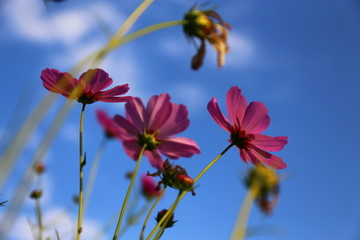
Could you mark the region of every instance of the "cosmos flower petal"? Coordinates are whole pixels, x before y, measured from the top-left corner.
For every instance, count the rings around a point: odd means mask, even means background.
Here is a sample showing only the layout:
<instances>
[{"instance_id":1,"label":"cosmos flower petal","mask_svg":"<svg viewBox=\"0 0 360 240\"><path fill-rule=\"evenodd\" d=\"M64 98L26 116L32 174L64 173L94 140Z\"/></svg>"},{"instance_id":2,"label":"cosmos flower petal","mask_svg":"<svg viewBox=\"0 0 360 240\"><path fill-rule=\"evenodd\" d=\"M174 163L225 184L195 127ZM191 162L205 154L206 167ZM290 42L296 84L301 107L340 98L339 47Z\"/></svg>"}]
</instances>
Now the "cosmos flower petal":
<instances>
[{"instance_id":1,"label":"cosmos flower petal","mask_svg":"<svg viewBox=\"0 0 360 240\"><path fill-rule=\"evenodd\" d=\"M190 123L189 119L188 118L188 111L185 105L172 103L172 113L169 117L167 121L163 124L159 130L159 132L158 136L160 139L165 137L167 136L171 136L179 133L185 130L189 127Z\"/></svg>"},{"instance_id":2,"label":"cosmos flower petal","mask_svg":"<svg viewBox=\"0 0 360 240\"><path fill-rule=\"evenodd\" d=\"M82 83L86 90L87 94L92 95L90 96L94 95L100 91L111 85L113 81L109 76L108 73L101 69L89 69L89 70L81 75L79 81Z\"/></svg>"},{"instance_id":3,"label":"cosmos flower petal","mask_svg":"<svg viewBox=\"0 0 360 240\"><path fill-rule=\"evenodd\" d=\"M243 118L247 104L246 98L241 94L241 89L240 89L236 86L232 87L231 87L226 96L226 102L227 110L229 117L230 120L233 124L240 125L240 122Z\"/></svg>"},{"instance_id":4,"label":"cosmos flower petal","mask_svg":"<svg viewBox=\"0 0 360 240\"><path fill-rule=\"evenodd\" d=\"M273 152L282 150L287 143L288 139L287 137L283 136L276 137L272 137L264 135L258 134L253 134L254 138L251 142L259 148L267 151L271 151Z\"/></svg>"},{"instance_id":5,"label":"cosmos flower petal","mask_svg":"<svg viewBox=\"0 0 360 240\"><path fill-rule=\"evenodd\" d=\"M172 105L170 101L170 96L167 94L161 94L158 96L156 95L151 98L148 103L146 108L147 116L146 123L148 127L149 128L154 130L155 131L157 130L167 121L169 117L172 112Z\"/></svg>"},{"instance_id":6,"label":"cosmos flower petal","mask_svg":"<svg viewBox=\"0 0 360 240\"><path fill-rule=\"evenodd\" d=\"M151 166L157 169L162 169L163 165L163 160L159 153L155 150L156 151L145 151L144 154L148 159Z\"/></svg>"},{"instance_id":7,"label":"cosmos flower petal","mask_svg":"<svg viewBox=\"0 0 360 240\"><path fill-rule=\"evenodd\" d=\"M131 159L136 160L140 157L139 156L141 150L141 146L138 144L137 139L132 139L134 140L125 140L123 143L123 147L125 152Z\"/></svg>"},{"instance_id":8,"label":"cosmos flower petal","mask_svg":"<svg viewBox=\"0 0 360 240\"><path fill-rule=\"evenodd\" d=\"M139 132L143 130L145 123L145 108L143 103L140 98L136 98L138 97L134 98L130 101L126 103L125 107L126 111L126 116L128 120L136 126L139 131Z\"/></svg>"},{"instance_id":9,"label":"cosmos flower petal","mask_svg":"<svg viewBox=\"0 0 360 240\"><path fill-rule=\"evenodd\" d=\"M226 118L222 113L218 105L216 98L212 98L209 102L207 106L207 108L211 116L214 120L216 123L229 132L231 132L232 128L231 124L230 124Z\"/></svg>"},{"instance_id":10,"label":"cosmos flower petal","mask_svg":"<svg viewBox=\"0 0 360 240\"><path fill-rule=\"evenodd\" d=\"M269 125L269 121L267 120L268 116L267 115L268 111L264 104L261 102L251 102L247 107L245 112L244 117L241 123L241 128L248 133L259 133L259 129L265 130L268 126Z\"/></svg>"},{"instance_id":11,"label":"cosmos flower petal","mask_svg":"<svg viewBox=\"0 0 360 240\"><path fill-rule=\"evenodd\" d=\"M121 135L120 127L117 125L113 118L109 117L107 113L104 110L98 109L96 111L96 116L99 122L104 129L107 136L112 137L120 137Z\"/></svg>"},{"instance_id":12,"label":"cosmos flower petal","mask_svg":"<svg viewBox=\"0 0 360 240\"><path fill-rule=\"evenodd\" d=\"M115 115L114 117L114 121L118 126L120 130L120 138L124 140L132 139L136 139L136 135L140 133L143 130L141 129L140 129L127 119L119 115Z\"/></svg>"},{"instance_id":13,"label":"cosmos flower petal","mask_svg":"<svg viewBox=\"0 0 360 240\"><path fill-rule=\"evenodd\" d=\"M61 72L55 69L51 69L47 68L47 69L43 70L41 76L40 76L43 82L44 87L48 90L53 92L61 94L67 97L71 94L72 89L78 84L78 80L74 78L71 74Z\"/></svg>"},{"instance_id":14,"label":"cosmos flower petal","mask_svg":"<svg viewBox=\"0 0 360 240\"><path fill-rule=\"evenodd\" d=\"M166 156L173 159L176 159L180 157L190 157L194 154L199 154L201 149L197 146L196 142L191 139L183 137L172 137L162 141L164 142L159 146L159 151Z\"/></svg>"},{"instance_id":15,"label":"cosmos flower petal","mask_svg":"<svg viewBox=\"0 0 360 240\"><path fill-rule=\"evenodd\" d=\"M248 151L248 153L253 163L256 165L256 162L261 162L261 163L269 166L276 169L283 169L287 167L286 163L279 157L265 151L254 146L252 151Z\"/></svg>"}]
</instances>

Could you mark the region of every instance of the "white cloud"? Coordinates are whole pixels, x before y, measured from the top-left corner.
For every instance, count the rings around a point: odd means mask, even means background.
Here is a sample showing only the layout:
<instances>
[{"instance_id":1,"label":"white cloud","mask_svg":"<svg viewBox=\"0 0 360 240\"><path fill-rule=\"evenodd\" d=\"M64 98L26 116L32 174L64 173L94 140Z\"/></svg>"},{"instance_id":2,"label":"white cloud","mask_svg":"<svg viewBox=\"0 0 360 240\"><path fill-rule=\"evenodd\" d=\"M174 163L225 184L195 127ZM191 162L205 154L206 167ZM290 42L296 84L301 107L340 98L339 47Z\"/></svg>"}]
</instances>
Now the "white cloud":
<instances>
[{"instance_id":1,"label":"white cloud","mask_svg":"<svg viewBox=\"0 0 360 240\"><path fill-rule=\"evenodd\" d=\"M230 32L229 37L230 52L228 54L226 61L226 65L231 66L235 66L235 67L249 64L250 63L254 62L255 54L256 54L255 49L254 43L244 35L241 35L235 32Z\"/></svg>"},{"instance_id":2,"label":"white cloud","mask_svg":"<svg viewBox=\"0 0 360 240\"><path fill-rule=\"evenodd\" d=\"M4 5L4 9L3 13L6 17L9 31L19 36L28 40L42 43L59 42L65 44L72 44L79 43L88 34L92 31L99 29L94 16L98 15L105 19L103 21L112 23L117 22L119 26L121 22L121 18L112 7L104 3L96 4L87 4L85 8L68 10L56 13L46 11L43 1L15 0L17 1L7 1Z\"/></svg>"},{"instance_id":3,"label":"white cloud","mask_svg":"<svg viewBox=\"0 0 360 240\"><path fill-rule=\"evenodd\" d=\"M77 143L78 141L78 134L79 129L78 124L70 123L66 123L62 128L60 132L59 132L64 139L72 143Z\"/></svg>"}]
</instances>

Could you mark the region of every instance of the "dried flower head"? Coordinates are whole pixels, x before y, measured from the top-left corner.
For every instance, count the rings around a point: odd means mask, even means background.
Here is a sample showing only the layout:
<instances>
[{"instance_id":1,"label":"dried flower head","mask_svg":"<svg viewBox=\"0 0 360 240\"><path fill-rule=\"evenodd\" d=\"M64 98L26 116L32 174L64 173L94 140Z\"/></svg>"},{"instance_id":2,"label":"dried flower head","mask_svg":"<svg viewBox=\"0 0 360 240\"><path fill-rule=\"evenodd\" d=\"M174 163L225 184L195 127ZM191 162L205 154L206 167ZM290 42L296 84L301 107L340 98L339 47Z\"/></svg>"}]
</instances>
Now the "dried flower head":
<instances>
[{"instance_id":1,"label":"dried flower head","mask_svg":"<svg viewBox=\"0 0 360 240\"><path fill-rule=\"evenodd\" d=\"M255 192L255 199L258 205L263 212L268 215L270 214L277 203L278 199L279 191L279 179L277 173L272 169L262 166L258 166L250 170L248 175L245 180L245 183L247 187Z\"/></svg>"},{"instance_id":2,"label":"dried flower head","mask_svg":"<svg viewBox=\"0 0 360 240\"><path fill-rule=\"evenodd\" d=\"M34 165L34 169L35 173L39 175L43 173L45 170L45 166L44 164L40 162L41 163L38 163Z\"/></svg>"},{"instance_id":3,"label":"dried flower head","mask_svg":"<svg viewBox=\"0 0 360 240\"><path fill-rule=\"evenodd\" d=\"M229 46L227 42L228 34L228 29L230 29L230 25L224 22L218 13L213 10L209 9L205 10L199 10L197 6L194 6L185 14L184 19L187 22L183 25L183 29L188 39L194 41L193 38L198 38L201 44L196 54L193 56L191 65L192 69L196 70L200 68L203 62L203 59L205 55L205 41L208 41L214 47L217 52L218 56L217 62L219 67L222 67L225 63L225 56L229 51Z\"/></svg>"},{"instance_id":4,"label":"dried flower head","mask_svg":"<svg viewBox=\"0 0 360 240\"><path fill-rule=\"evenodd\" d=\"M194 182L192 178L188 176L186 170L182 167L178 165L173 166L175 165L171 164L168 160L166 160L163 165L162 169L153 174L149 174L147 175L154 176L160 176L161 180L158 184L158 188L162 187L161 186L161 185L168 186L172 188L177 189L181 191L191 191L193 195L195 195L194 188Z\"/></svg>"}]
</instances>

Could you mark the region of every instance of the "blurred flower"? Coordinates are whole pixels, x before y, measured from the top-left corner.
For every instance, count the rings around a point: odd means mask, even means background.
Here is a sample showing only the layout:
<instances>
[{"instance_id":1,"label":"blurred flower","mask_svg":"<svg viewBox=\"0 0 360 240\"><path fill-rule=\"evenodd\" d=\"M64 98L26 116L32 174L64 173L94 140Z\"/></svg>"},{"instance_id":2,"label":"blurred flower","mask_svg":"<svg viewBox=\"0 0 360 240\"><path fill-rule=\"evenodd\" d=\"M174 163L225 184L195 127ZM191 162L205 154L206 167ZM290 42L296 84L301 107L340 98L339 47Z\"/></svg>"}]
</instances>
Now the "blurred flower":
<instances>
[{"instance_id":1,"label":"blurred flower","mask_svg":"<svg viewBox=\"0 0 360 240\"><path fill-rule=\"evenodd\" d=\"M41 163L38 163L34 165L34 169L35 173L40 175L41 174L45 171L45 166L44 164L40 162Z\"/></svg>"},{"instance_id":2,"label":"blurred flower","mask_svg":"<svg viewBox=\"0 0 360 240\"><path fill-rule=\"evenodd\" d=\"M42 191L37 189L35 190L33 190L30 195L30 198L34 199L38 199L41 198L42 194Z\"/></svg>"},{"instance_id":3,"label":"blurred flower","mask_svg":"<svg viewBox=\"0 0 360 240\"><path fill-rule=\"evenodd\" d=\"M245 182L248 188L253 190L255 194L255 199L258 205L263 212L268 215L271 213L278 201L279 191L279 181L278 176L274 170L267 168L263 166L259 166L250 170Z\"/></svg>"},{"instance_id":4,"label":"blurred flower","mask_svg":"<svg viewBox=\"0 0 360 240\"><path fill-rule=\"evenodd\" d=\"M229 51L229 46L227 42L228 34L228 29L230 29L230 25L224 22L218 13L212 10L198 10L197 6L190 8L190 10L185 14L184 18L187 22L183 25L183 29L188 39L192 40L197 37L200 40L201 44L198 51L192 59L192 69L196 70L200 68L203 62L203 59L205 55L205 41L207 40L214 47L217 52L218 56L218 66L221 67L225 64L225 56Z\"/></svg>"},{"instance_id":5,"label":"blurred flower","mask_svg":"<svg viewBox=\"0 0 360 240\"><path fill-rule=\"evenodd\" d=\"M195 194L193 186L194 182L192 178L188 176L187 171L182 167L178 165L173 166L175 165L172 164L167 160L163 163L163 167L155 173L153 174L149 174L147 175L154 176L160 176L161 180L158 184L158 189L160 189L161 185L168 186L172 188L177 189L181 191L191 191L193 196Z\"/></svg>"},{"instance_id":6,"label":"blurred flower","mask_svg":"<svg viewBox=\"0 0 360 240\"><path fill-rule=\"evenodd\" d=\"M110 102L127 102L133 98L129 96L121 97L117 95L122 95L128 92L129 89L128 84L117 86L108 90L102 91L102 90L111 85L113 81L105 71L101 69L91 69L81 75L79 80L75 78L70 74L66 72L61 72L55 69L47 69L43 70L41 76L42 81L45 88L50 91L61 94L67 98L76 100L81 103L86 104L90 104L97 101Z\"/></svg>"},{"instance_id":7,"label":"blurred flower","mask_svg":"<svg viewBox=\"0 0 360 240\"><path fill-rule=\"evenodd\" d=\"M100 109L97 109L96 111L96 115L97 119L100 124L104 129L106 137L109 138L119 137L120 136L120 132L118 124L117 125L113 118L109 117L105 111Z\"/></svg>"},{"instance_id":8,"label":"blurred flower","mask_svg":"<svg viewBox=\"0 0 360 240\"><path fill-rule=\"evenodd\" d=\"M159 212L158 213L155 219L156 219L157 222L160 222L163 217L167 212L169 210L164 209ZM167 223L165 227L166 228L170 228L174 226L174 224L178 221L174 221L174 214L172 214L170 219ZM162 225L161 226L162 228Z\"/></svg>"},{"instance_id":9,"label":"blurred flower","mask_svg":"<svg viewBox=\"0 0 360 240\"><path fill-rule=\"evenodd\" d=\"M147 200L151 200L154 198L158 197L161 193L160 189L158 188L156 182L152 179L154 178L146 175L143 175L141 178L142 192L145 197Z\"/></svg>"},{"instance_id":10,"label":"blurred flower","mask_svg":"<svg viewBox=\"0 0 360 240\"><path fill-rule=\"evenodd\" d=\"M259 165L265 164L271 167L278 169L286 168L286 163L284 163L282 159L265 151L280 151L287 143L288 138L284 136L276 137L272 137L260 134L262 132L267 129L270 123L270 119L268 115L268 110L262 102L252 102L247 106L246 98L241 94L241 90L237 87L232 87L228 92L226 98L227 111L230 119L230 121L223 115L219 107L216 99L212 98L208 104L208 111L216 123L230 133L230 141L239 148L241 157L244 162L250 161L252 164Z\"/></svg>"},{"instance_id":11,"label":"blurred flower","mask_svg":"<svg viewBox=\"0 0 360 240\"><path fill-rule=\"evenodd\" d=\"M125 151L132 159L137 160L141 151L142 147L146 144L144 155L148 158L151 165L158 169L162 169L163 161L160 153L171 159L176 159L180 157L190 157L194 154L199 154L200 150L195 141L188 138L180 137L171 137L181 132L188 128L189 124L188 113L186 106L181 104L170 103L170 96L166 94L152 96L146 107L144 105L140 98L134 98L125 105L126 111L126 118L116 114L115 119L121 130L121 137Z\"/></svg>"}]
</instances>

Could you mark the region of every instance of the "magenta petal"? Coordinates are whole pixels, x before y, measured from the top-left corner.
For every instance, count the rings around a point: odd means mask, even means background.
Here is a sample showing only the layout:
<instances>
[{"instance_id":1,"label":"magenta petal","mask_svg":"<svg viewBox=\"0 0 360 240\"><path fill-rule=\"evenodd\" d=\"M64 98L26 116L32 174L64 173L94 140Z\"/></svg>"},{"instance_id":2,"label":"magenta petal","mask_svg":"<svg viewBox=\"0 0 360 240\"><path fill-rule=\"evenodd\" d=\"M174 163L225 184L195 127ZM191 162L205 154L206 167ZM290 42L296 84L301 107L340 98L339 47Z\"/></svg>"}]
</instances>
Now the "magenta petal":
<instances>
[{"instance_id":1,"label":"magenta petal","mask_svg":"<svg viewBox=\"0 0 360 240\"><path fill-rule=\"evenodd\" d=\"M207 108L211 116L214 120L216 123L229 132L233 131L232 130L232 127L230 123L229 123L227 119L222 113L218 105L216 98L212 98L209 102L207 106Z\"/></svg>"},{"instance_id":2,"label":"magenta petal","mask_svg":"<svg viewBox=\"0 0 360 240\"><path fill-rule=\"evenodd\" d=\"M89 96L92 96L109 86L110 86L113 81L105 71L101 69L89 69L89 70L81 75L79 80L86 90L86 94Z\"/></svg>"},{"instance_id":3,"label":"magenta petal","mask_svg":"<svg viewBox=\"0 0 360 240\"><path fill-rule=\"evenodd\" d=\"M129 88L128 84L123 84L125 85L120 85L105 91L100 91L95 94L94 98L102 99L103 98L108 98L120 95L126 94L128 92Z\"/></svg>"},{"instance_id":4,"label":"magenta petal","mask_svg":"<svg viewBox=\"0 0 360 240\"><path fill-rule=\"evenodd\" d=\"M189 127L190 123L190 122L188 118L188 111L185 105L172 103L172 112L167 121L161 127L159 130L158 138L165 138L165 137L174 135L184 131L185 130Z\"/></svg>"},{"instance_id":5,"label":"magenta petal","mask_svg":"<svg viewBox=\"0 0 360 240\"><path fill-rule=\"evenodd\" d=\"M132 100L134 98L130 96L118 97L102 97L98 98L97 96L93 98L93 99L97 101L108 102L118 102L116 103L123 102L128 102Z\"/></svg>"},{"instance_id":6,"label":"magenta petal","mask_svg":"<svg viewBox=\"0 0 360 240\"><path fill-rule=\"evenodd\" d=\"M288 142L288 138L284 136L276 137L272 137L264 135L258 134L254 134L251 143L261 149L268 151L278 151L282 150L287 143Z\"/></svg>"},{"instance_id":7,"label":"magenta petal","mask_svg":"<svg viewBox=\"0 0 360 240\"><path fill-rule=\"evenodd\" d=\"M259 133L260 128L262 131L267 128L269 124L268 115L267 116L268 111L264 104L261 102L251 102L248 106L244 115L244 117L241 123L241 129L247 132L248 133Z\"/></svg>"},{"instance_id":8,"label":"magenta petal","mask_svg":"<svg viewBox=\"0 0 360 240\"><path fill-rule=\"evenodd\" d=\"M196 142L188 138L180 137L172 137L164 140L163 141L159 148L159 151L166 156L173 159L176 159L180 157L190 157L194 154L198 154L200 153L200 149L196 143Z\"/></svg>"},{"instance_id":9,"label":"magenta petal","mask_svg":"<svg viewBox=\"0 0 360 240\"><path fill-rule=\"evenodd\" d=\"M145 151L144 154L148 159L151 165L152 166L157 169L159 169L159 170L163 168L163 160L161 156L159 155L158 151L154 150L156 151Z\"/></svg>"},{"instance_id":10,"label":"magenta petal","mask_svg":"<svg viewBox=\"0 0 360 240\"><path fill-rule=\"evenodd\" d=\"M172 112L172 105L170 101L170 96L167 94L162 94L158 96L153 96L149 101L147 105L146 110L147 116L145 120L149 130L151 129L151 130L155 131L159 129L168 119L170 116Z\"/></svg>"},{"instance_id":11,"label":"magenta petal","mask_svg":"<svg viewBox=\"0 0 360 240\"><path fill-rule=\"evenodd\" d=\"M46 68L48 69L43 70L41 76L42 81L45 88L50 91L64 95L66 97L68 97L73 89L78 83L78 80L74 78L71 74L67 73L63 73L55 69L50 69Z\"/></svg>"},{"instance_id":12,"label":"magenta petal","mask_svg":"<svg viewBox=\"0 0 360 240\"><path fill-rule=\"evenodd\" d=\"M126 116L128 120L134 124L139 131L143 131L145 126L145 109L143 103L140 98L135 97L130 101L125 104L126 112Z\"/></svg>"},{"instance_id":13,"label":"magenta petal","mask_svg":"<svg viewBox=\"0 0 360 240\"><path fill-rule=\"evenodd\" d=\"M236 125L239 126L242 119L246 110L247 104L246 99L241 93L241 89L235 86L236 87L229 88L231 89L227 92L226 99L227 111L231 122Z\"/></svg>"},{"instance_id":14,"label":"magenta petal","mask_svg":"<svg viewBox=\"0 0 360 240\"><path fill-rule=\"evenodd\" d=\"M138 133L139 135L142 131L142 129L140 129L127 119L119 115L115 115L114 118L114 122L119 126L120 130L120 138L124 140L135 139L137 139Z\"/></svg>"},{"instance_id":15,"label":"magenta petal","mask_svg":"<svg viewBox=\"0 0 360 240\"><path fill-rule=\"evenodd\" d=\"M127 140L123 142L123 147L125 152L131 159L136 160L139 158L140 150L141 152L141 147L138 143L137 140Z\"/></svg>"},{"instance_id":16,"label":"magenta petal","mask_svg":"<svg viewBox=\"0 0 360 240\"><path fill-rule=\"evenodd\" d=\"M282 169L286 168L287 165L286 164L282 159L272 154L262 150L254 146L253 145L253 150L249 151L248 152L250 157L256 166L256 162L260 161L262 163L276 169Z\"/></svg>"}]
</instances>

